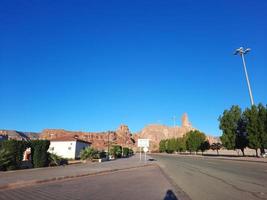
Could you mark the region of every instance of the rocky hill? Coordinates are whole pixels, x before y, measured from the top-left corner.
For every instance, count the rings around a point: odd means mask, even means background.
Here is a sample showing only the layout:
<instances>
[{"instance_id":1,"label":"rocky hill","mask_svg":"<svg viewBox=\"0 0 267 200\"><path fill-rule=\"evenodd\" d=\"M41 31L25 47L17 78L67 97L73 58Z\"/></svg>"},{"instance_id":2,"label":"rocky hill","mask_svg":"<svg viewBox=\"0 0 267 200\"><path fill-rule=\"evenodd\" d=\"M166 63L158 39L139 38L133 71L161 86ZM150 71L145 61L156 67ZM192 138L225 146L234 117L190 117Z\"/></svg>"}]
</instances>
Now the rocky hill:
<instances>
[{"instance_id":1,"label":"rocky hill","mask_svg":"<svg viewBox=\"0 0 267 200\"><path fill-rule=\"evenodd\" d=\"M39 134L38 133L30 132L24 132L13 130L0 130L0 135L4 135L8 136L8 139L21 140L25 140L25 141L37 139L39 138Z\"/></svg>"},{"instance_id":2,"label":"rocky hill","mask_svg":"<svg viewBox=\"0 0 267 200\"><path fill-rule=\"evenodd\" d=\"M176 138L183 137L188 131L195 130L189 121L187 114L186 113L182 116L181 123L181 127L177 126L173 127L157 124L149 125L143 128L140 132L132 135L127 125L120 125L116 131L96 132L92 132L70 131L62 129L44 129L40 134L29 132L23 132L11 130L0 130L0 135L8 135L9 139L26 140L43 139L47 139L49 140L68 136L69 137L76 137L82 140L86 141L91 142L93 147L100 150L107 149L108 145L118 144L124 147L130 147L137 151L137 141L139 138L146 139L150 139L150 151L157 151L159 146L159 142L163 139ZM213 143L220 142L219 139L211 136L206 136L211 145Z\"/></svg>"},{"instance_id":3,"label":"rocky hill","mask_svg":"<svg viewBox=\"0 0 267 200\"><path fill-rule=\"evenodd\" d=\"M128 126L124 125L121 125L118 129L117 131L97 132L89 132L73 131L69 131L62 129L44 129L40 135L41 140L42 139L47 139L49 140L67 136L76 137L82 140L86 141L91 142L93 147L100 150L108 148L107 147L109 142L110 145L115 144L122 145L120 146L134 147L135 143L135 142L131 136Z\"/></svg>"},{"instance_id":4,"label":"rocky hill","mask_svg":"<svg viewBox=\"0 0 267 200\"><path fill-rule=\"evenodd\" d=\"M154 151L158 150L159 144L160 141L164 139L175 138L183 137L183 135L184 135L191 130L195 130L196 129L192 127L190 122L189 122L187 114L186 113L182 116L181 123L181 127L177 126L173 127L169 127L164 125L154 124L146 126L140 133L135 136L136 141L139 138L150 139L150 150Z\"/></svg>"}]
</instances>

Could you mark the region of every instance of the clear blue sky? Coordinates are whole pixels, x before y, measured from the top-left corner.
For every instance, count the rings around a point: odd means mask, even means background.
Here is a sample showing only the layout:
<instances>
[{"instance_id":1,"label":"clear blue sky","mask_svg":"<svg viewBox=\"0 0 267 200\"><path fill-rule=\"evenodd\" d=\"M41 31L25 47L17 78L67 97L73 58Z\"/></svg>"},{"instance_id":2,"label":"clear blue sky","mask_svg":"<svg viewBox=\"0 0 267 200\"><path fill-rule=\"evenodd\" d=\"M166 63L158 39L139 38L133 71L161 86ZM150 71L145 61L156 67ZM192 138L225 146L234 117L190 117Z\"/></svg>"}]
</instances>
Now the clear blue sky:
<instances>
[{"instance_id":1,"label":"clear blue sky","mask_svg":"<svg viewBox=\"0 0 267 200\"><path fill-rule=\"evenodd\" d=\"M137 1L103 1L99 0L91 1L39 1L22 1L2 0L0 6L0 129L14 129L24 131L40 131L45 128L62 128L71 130L94 131L114 130L122 123L127 124L132 132L140 131L146 124L157 123L172 125L172 116L179 118L186 111L190 120L195 127L209 134L220 135L217 119L222 112L233 104L237 104L244 108L250 105L247 87L240 57L232 55L235 49L241 46L249 47L253 50L246 56L248 70L256 103L267 103L267 58L266 54L267 34L267 0L249 1L213 1L182 0L170 1L143 0Z\"/></svg>"}]
</instances>

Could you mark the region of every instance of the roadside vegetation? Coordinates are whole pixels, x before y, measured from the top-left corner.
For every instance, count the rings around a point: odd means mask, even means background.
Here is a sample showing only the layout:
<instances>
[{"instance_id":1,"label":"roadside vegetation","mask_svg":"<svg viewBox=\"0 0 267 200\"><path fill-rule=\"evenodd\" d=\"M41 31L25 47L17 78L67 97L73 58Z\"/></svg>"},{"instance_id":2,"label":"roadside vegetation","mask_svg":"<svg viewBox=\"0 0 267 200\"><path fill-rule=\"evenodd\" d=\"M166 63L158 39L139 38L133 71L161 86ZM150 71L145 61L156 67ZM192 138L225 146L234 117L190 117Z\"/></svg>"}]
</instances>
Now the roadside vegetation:
<instances>
[{"instance_id":1,"label":"roadside vegetation","mask_svg":"<svg viewBox=\"0 0 267 200\"><path fill-rule=\"evenodd\" d=\"M24 151L28 148L31 148L32 156L32 158L31 163L34 168L43 167L47 167L49 164L49 154L47 151L49 147L51 141L45 140L24 141L12 140L6 140L0 142L0 170L3 171L21 169L23 166L23 155Z\"/></svg>"},{"instance_id":2,"label":"roadside vegetation","mask_svg":"<svg viewBox=\"0 0 267 200\"><path fill-rule=\"evenodd\" d=\"M240 149L245 157L244 148L248 147L255 150L257 158L258 156L258 148L262 156L265 152L266 147L267 149L267 106L264 106L261 104L256 105L258 106L254 105L242 111L240 107L236 105L232 106L229 110L225 110L219 118L220 125L219 126L223 133L220 139L221 139L223 145L226 149L231 150Z\"/></svg>"},{"instance_id":3,"label":"roadside vegetation","mask_svg":"<svg viewBox=\"0 0 267 200\"><path fill-rule=\"evenodd\" d=\"M86 147L88 148L83 149L80 154L81 161L82 160L89 160L98 159L106 157L105 151L104 153L100 152L97 150L91 147Z\"/></svg>"},{"instance_id":4,"label":"roadside vegetation","mask_svg":"<svg viewBox=\"0 0 267 200\"><path fill-rule=\"evenodd\" d=\"M262 156L266 155L267 143L267 107L261 104L257 104L259 105L254 105L242 111L240 107L236 105L232 106L229 110L225 110L219 118L219 127L223 133L220 138L222 143L216 143L210 144L206 139L205 134L198 131L197 130L189 132L181 138L176 138L161 140L159 144L159 151L162 152L172 153L177 152L197 152L201 151L202 153L207 150L211 149L217 151L217 155L219 155L219 150L223 148L229 150L233 150L240 149L244 157L245 155L245 148L255 149L257 158L259 155L258 151L259 149Z\"/></svg>"},{"instance_id":5,"label":"roadside vegetation","mask_svg":"<svg viewBox=\"0 0 267 200\"><path fill-rule=\"evenodd\" d=\"M103 159L108 157L108 153L104 151L99 151L91 147L88 147L81 151L80 156L81 160L91 160L91 161L95 159ZM122 147L118 145L114 145L110 148L109 155L113 157L113 158L117 158L128 157L132 155L133 155L133 150L127 147Z\"/></svg>"},{"instance_id":6,"label":"roadside vegetation","mask_svg":"<svg viewBox=\"0 0 267 200\"><path fill-rule=\"evenodd\" d=\"M53 153L49 153L49 166L54 166L67 165L68 163L68 159L62 157L58 155Z\"/></svg>"},{"instance_id":7,"label":"roadside vegetation","mask_svg":"<svg viewBox=\"0 0 267 200\"><path fill-rule=\"evenodd\" d=\"M134 152L133 151L133 150L127 147L123 147L119 145L113 145L110 150L110 155L114 157L115 158L119 158L132 156Z\"/></svg>"},{"instance_id":8,"label":"roadside vegetation","mask_svg":"<svg viewBox=\"0 0 267 200\"><path fill-rule=\"evenodd\" d=\"M197 152L201 151L202 153L207 150L209 149L210 145L206 138L205 134L199 131L195 130L189 132L181 138L175 138L163 140L160 141L159 146L159 151L162 152L172 153L177 152L185 152L187 151L191 153L193 152Z\"/></svg>"}]
</instances>

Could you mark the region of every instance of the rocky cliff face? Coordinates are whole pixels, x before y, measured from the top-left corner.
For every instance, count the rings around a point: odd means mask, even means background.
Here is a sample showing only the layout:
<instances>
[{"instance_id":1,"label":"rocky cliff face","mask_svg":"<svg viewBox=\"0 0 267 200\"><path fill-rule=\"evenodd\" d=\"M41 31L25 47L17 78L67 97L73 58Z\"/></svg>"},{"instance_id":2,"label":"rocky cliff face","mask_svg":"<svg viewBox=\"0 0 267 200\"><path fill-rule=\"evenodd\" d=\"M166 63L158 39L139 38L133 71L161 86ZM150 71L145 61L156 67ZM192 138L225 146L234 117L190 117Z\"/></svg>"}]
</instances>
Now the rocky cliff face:
<instances>
[{"instance_id":1,"label":"rocky cliff face","mask_svg":"<svg viewBox=\"0 0 267 200\"><path fill-rule=\"evenodd\" d=\"M20 140L24 140L26 141L31 140L38 139L39 135L38 133L28 132L24 132L13 130L0 130L0 135L3 135L8 136L8 139Z\"/></svg>"},{"instance_id":2,"label":"rocky cliff face","mask_svg":"<svg viewBox=\"0 0 267 200\"><path fill-rule=\"evenodd\" d=\"M62 129L47 129L43 130L39 137L42 139L47 139L49 140L64 137L76 137L82 140L86 141L91 142L93 147L97 149L102 150L107 148L109 143L111 147L111 145L116 144L129 147L133 147L134 145L134 141L131 137L131 135L128 126L124 125L121 125L118 129L117 131L99 132L100 133L90 132L70 131L69 131Z\"/></svg>"},{"instance_id":3,"label":"rocky cliff face","mask_svg":"<svg viewBox=\"0 0 267 200\"><path fill-rule=\"evenodd\" d=\"M155 125L149 125L144 128L140 133L135 136L136 142L138 138L149 139L150 139L150 150L155 151L157 151L159 147L159 142L164 139L175 138L183 137L186 133L192 130L196 130L191 126L191 124L188 119L187 114L184 114L182 117L182 126L180 127L176 126L174 127L170 127L163 125L153 124Z\"/></svg>"},{"instance_id":4,"label":"rocky cliff face","mask_svg":"<svg viewBox=\"0 0 267 200\"><path fill-rule=\"evenodd\" d=\"M206 137L210 144L217 143L222 143L219 137L210 136L206 136Z\"/></svg>"},{"instance_id":5,"label":"rocky cliff face","mask_svg":"<svg viewBox=\"0 0 267 200\"><path fill-rule=\"evenodd\" d=\"M195 130L189 121L187 114L183 114L181 121L181 127L177 126L173 127L169 127L164 125L155 124L149 125L142 129L139 133L133 134L132 135L127 125L120 125L116 131L98 132L89 132L73 131L69 131L62 129L44 129L41 134L22 132L16 131L0 130L0 135L8 135L9 139L24 140L42 139L46 139L50 140L62 137L76 137L82 140L86 141L91 142L93 147L100 150L107 149L108 145L118 144L124 147L130 147L137 151L137 141L139 138L146 139L150 139L150 145L149 150L153 151L157 151L159 146L159 142L163 139L176 138L183 137L188 131ZM206 136L211 145L213 143L220 142L219 139L211 136Z\"/></svg>"}]
</instances>

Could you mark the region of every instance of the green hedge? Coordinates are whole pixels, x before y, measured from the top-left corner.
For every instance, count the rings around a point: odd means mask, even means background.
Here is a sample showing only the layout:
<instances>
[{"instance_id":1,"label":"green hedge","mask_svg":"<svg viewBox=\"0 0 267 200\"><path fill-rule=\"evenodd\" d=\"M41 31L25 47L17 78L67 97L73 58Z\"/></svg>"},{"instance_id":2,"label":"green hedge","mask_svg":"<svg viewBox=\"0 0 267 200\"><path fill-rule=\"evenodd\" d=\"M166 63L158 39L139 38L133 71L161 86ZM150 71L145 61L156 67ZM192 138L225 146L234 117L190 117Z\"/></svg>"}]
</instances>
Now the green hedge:
<instances>
[{"instance_id":1,"label":"green hedge","mask_svg":"<svg viewBox=\"0 0 267 200\"><path fill-rule=\"evenodd\" d=\"M36 168L43 167L47 167L49 163L49 156L48 149L50 145L50 141L46 140L35 140L30 142L31 150L32 159L32 163L35 169Z\"/></svg>"},{"instance_id":2,"label":"green hedge","mask_svg":"<svg viewBox=\"0 0 267 200\"><path fill-rule=\"evenodd\" d=\"M23 158L23 154L26 149L29 145L28 142L24 141L10 140L0 141L0 149L1 153L0 162L0 170L10 170L19 169L21 165L21 162Z\"/></svg>"}]
</instances>

